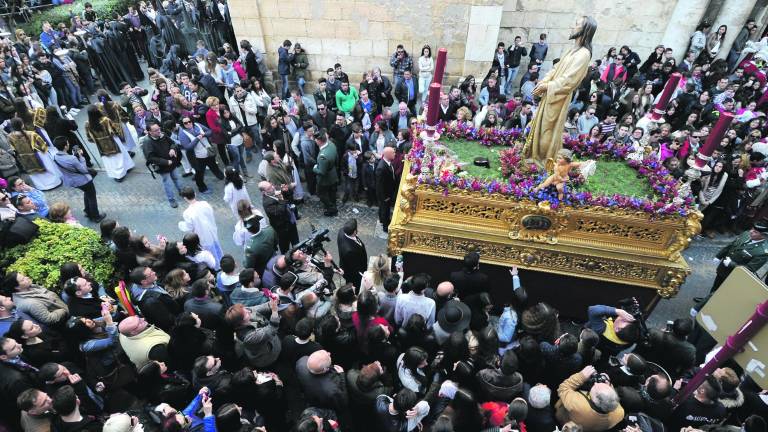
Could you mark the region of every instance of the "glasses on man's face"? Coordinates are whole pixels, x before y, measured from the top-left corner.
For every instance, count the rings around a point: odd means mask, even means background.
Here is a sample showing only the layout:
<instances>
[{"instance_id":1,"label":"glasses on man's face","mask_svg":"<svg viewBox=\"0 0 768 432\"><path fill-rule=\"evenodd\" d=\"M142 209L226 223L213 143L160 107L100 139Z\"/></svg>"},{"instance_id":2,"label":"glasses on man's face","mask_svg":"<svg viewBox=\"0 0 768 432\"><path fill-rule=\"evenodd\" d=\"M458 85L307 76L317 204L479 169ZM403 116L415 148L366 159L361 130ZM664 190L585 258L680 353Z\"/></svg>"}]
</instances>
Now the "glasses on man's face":
<instances>
[{"instance_id":1,"label":"glasses on man's face","mask_svg":"<svg viewBox=\"0 0 768 432\"><path fill-rule=\"evenodd\" d=\"M187 120L186 120L181 123L185 124L191 124L191 121Z\"/></svg>"},{"instance_id":2,"label":"glasses on man's face","mask_svg":"<svg viewBox=\"0 0 768 432\"><path fill-rule=\"evenodd\" d=\"M325 111L326 109L325 107L321 107L317 109L320 111Z\"/></svg>"}]
</instances>

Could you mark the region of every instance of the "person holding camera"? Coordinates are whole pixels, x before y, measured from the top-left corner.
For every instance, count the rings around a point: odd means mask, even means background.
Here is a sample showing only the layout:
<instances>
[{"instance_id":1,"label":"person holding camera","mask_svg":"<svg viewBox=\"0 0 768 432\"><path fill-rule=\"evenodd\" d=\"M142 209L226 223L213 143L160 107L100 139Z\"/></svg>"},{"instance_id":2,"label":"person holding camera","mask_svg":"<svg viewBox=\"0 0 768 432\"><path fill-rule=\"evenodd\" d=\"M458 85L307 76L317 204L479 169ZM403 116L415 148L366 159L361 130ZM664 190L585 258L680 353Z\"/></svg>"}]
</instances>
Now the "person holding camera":
<instances>
[{"instance_id":1,"label":"person holding camera","mask_svg":"<svg viewBox=\"0 0 768 432\"><path fill-rule=\"evenodd\" d=\"M639 340L640 336L640 325L633 315L624 310L604 305L593 305L588 308L588 321L586 326L596 332L600 337L600 341L598 347L602 352L608 354L603 357L615 356L624 351L630 351L634 348L633 344Z\"/></svg>"},{"instance_id":2,"label":"person holding camera","mask_svg":"<svg viewBox=\"0 0 768 432\"><path fill-rule=\"evenodd\" d=\"M175 198L175 192L181 193L181 188L176 168L179 163L181 154L175 143L167 136L163 132L161 126L156 122L150 120L147 124L147 135L141 138L140 145L148 165L153 172L160 175L165 193L171 207L177 208L178 204Z\"/></svg>"},{"instance_id":3,"label":"person holding camera","mask_svg":"<svg viewBox=\"0 0 768 432\"><path fill-rule=\"evenodd\" d=\"M619 398L615 390L604 374L598 374L595 368L590 365L572 375L559 385L557 392L560 399L555 406L557 420L562 424L571 421L581 425L584 431L598 431L609 430L624 419L624 410L619 402ZM585 384L592 384L588 390L582 389Z\"/></svg>"},{"instance_id":4,"label":"person holding camera","mask_svg":"<svg viewBox=\"0 0 768 432\"><path fill-rule=\"evenodd\" d=\"M93 174L86 165L82 149L78 149L76 156L68 154L69 146L69 141L63 136L54 138L53 143L58 151L53 158L61 173L61 178L64 185L81 189L84 193L84 207L86 215L92 222L97 223L103 220L107 215L99 211L95 187L93 181Z\"/></svg>"},{"instance_id":5,"label":"person holding camera","mask_svg":"<svg viewBox=\"0 0 768 432\"><path fill-rule=\"evenodd\" d=\"M333 256L326 252L323 257L322 266L317 262L313 262L312 258L314 253L309 254L303 249L297 248L285 256L286 261L290 270L296 274L298 278L297 282L298 290L302 291L314 286L321 280L325 280L327 284L332 286L334 270L333 263Z\"/></svg>"},{"instance_id":6,"label":"person holding camera","mask_svg":"<svg viewBox=\"0 0 768 432\"><path fill-rule=\"evenodd\" d=\"M295 214L291 207L290 201L285 198L281 190L276 189L274 185L268 181L263 181L258 184L259 189L262 193L262 203L264 211L269 219L270 226L274 228L277 233L279 248L281 253L286 253L292 245L297 245L299 241Z\"/></svg>"}]
</instances>

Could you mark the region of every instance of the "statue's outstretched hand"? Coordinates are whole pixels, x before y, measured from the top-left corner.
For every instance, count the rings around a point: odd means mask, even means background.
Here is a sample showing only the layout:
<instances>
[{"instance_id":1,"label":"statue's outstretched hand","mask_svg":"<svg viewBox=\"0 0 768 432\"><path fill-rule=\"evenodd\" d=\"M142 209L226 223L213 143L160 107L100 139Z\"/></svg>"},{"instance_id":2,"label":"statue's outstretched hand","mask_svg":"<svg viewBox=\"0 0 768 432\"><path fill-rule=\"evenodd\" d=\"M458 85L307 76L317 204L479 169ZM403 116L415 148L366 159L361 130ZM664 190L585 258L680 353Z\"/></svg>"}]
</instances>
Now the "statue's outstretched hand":
<instances>
[{"instance_id":1,"label":"statue's outstretched hand","mask_svg":"<svg viewBox=\"0 0 768 432\"><path fill-rule=\"evenodd\" d=\"M541 96L545 94L547 90L547 83L539 83L534 89L532 93L535 96Z\"/></svg>"}]
</instances>

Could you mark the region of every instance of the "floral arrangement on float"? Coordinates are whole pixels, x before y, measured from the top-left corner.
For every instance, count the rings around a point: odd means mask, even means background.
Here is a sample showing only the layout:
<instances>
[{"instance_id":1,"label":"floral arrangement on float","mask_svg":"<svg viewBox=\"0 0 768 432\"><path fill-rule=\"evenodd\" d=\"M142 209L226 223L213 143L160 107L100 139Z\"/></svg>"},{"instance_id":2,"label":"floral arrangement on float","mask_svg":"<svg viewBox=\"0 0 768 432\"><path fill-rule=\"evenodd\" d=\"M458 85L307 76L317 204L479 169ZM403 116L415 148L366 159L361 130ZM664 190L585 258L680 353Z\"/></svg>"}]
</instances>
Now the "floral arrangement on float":
<instances>
[{"instance_id":1,"label":"floral arrangement on float","mask_svg":"<svg viewBox=\"0 0 768 432\"><path fill-rule=\"evenodd\" d=\"M539 203L547 202L552 210L564 206L594 206L632 211L640 211L657 216L685 216L696 207L689 188L682 188L657 159L649 158L638 160L628 158L630 151L629 147L576 139L565 139L562 147L572 151L574 156L579 159L623 161L647 181L652 192L652 196L598 195L580 189L586 181L582 175L572 171L562 201L553 187L534 192L535 187L545 180L549 173L534 164L525 163L522 153L523 130L515 129L477 128L467 124L438 124L437 131L442 139L450 139L472 141L487 147L499 147L498 154L502 180L472 176L462 169L466 161L460 161L452 151L438 141L428 147L421 138L415 138L411 151L407 157L411 164L411 174L415 175L419 184L443 189L443 193L447 195L453 190L460 190L502 195L518 200L528 200Z\"/></svg>"}]
</instances>

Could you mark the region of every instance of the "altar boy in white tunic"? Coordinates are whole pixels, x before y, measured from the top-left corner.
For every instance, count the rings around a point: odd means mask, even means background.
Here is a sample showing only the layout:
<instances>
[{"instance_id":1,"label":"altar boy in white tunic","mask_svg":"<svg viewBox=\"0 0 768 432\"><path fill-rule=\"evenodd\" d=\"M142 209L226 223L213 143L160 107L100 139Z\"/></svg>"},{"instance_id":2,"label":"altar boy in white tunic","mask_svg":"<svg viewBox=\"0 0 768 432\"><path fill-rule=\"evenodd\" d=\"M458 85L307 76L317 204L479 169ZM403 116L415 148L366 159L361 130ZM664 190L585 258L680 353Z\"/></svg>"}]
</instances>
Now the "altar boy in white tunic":
<instances>
[{"instance_id":1,"label":"altar boy in white tunic","mask_svg":"<svg viewBox=\"0 0 768 432\"><path fill-rule=\"evenodd\" d=\"M217 268L223 253L218 236L216 223L213 210L209 203L196 200L195 191L190 187L183 187L180 193L189 206L183 213L183 220L178 223L179 229L185 232L193 232L198 235L202 248L210 252L215 258Z\"/></svg>"}]
</instances>

